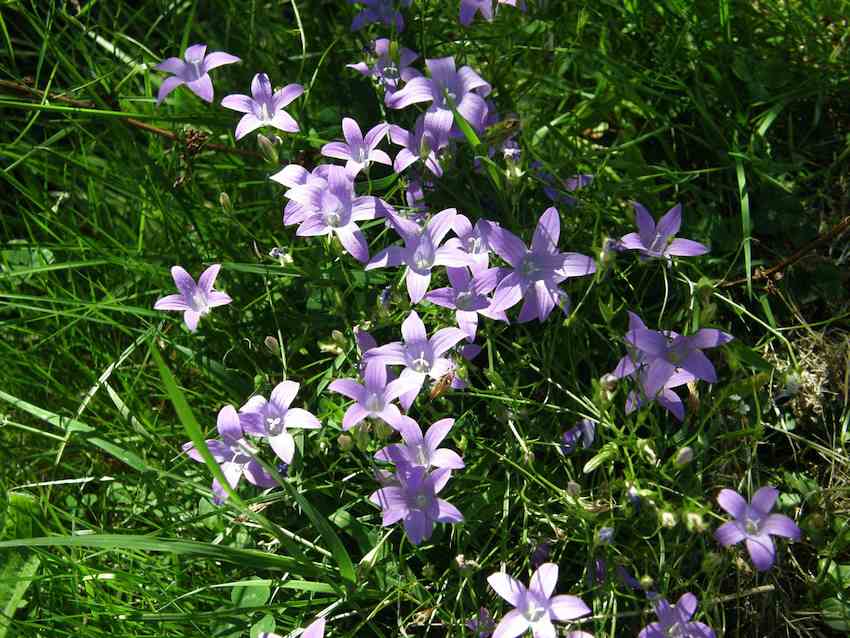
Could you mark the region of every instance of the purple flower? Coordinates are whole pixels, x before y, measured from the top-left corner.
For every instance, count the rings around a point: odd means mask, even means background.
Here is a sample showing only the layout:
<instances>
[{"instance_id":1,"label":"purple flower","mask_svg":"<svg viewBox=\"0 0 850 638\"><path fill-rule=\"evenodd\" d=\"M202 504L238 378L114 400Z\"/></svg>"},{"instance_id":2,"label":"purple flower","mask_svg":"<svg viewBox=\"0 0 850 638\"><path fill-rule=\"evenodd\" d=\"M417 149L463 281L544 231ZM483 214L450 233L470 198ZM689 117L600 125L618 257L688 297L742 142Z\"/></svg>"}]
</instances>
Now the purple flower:
<instances>
[{"instance_id":1,"label":"purple flower","mask_svg":"<svg viewBox=\"0 0 850 638\"><path fill-rule=\"evenodd\" d=\"M379 22L391 27L395 27L396 32L403 32L405 24L402 14L394 8L394 4L393 0L348 0L350 4L362 4L365 8L359 13L354 18L351 25L351 30L356 31L373 22ZM400 5L407 8L413 0L400 0Z\"/></svg>"},{"instance_id":2,"label":"purple flower","mask_svg":"<svg viewBox=\"0 0 850 638\"><path fill-rule=\"evenodd\" d=\"M473 228L469 218L459 213L454 220L452 229L457 237L448 240L446 245L464 250L473 259L470 268L474 275L489 267L489 255L491 248L486 237L490 227L497 224L484 219L479 219Z\"/></svg>"},{"instance_id":3,"label":"purple flower","mask_svg":"<svg viewBox=\"0 0 850 638\"><path fill-rule=\"evenodd\" d=\"M476 13L480 12L482 17L488 21L492 21L493 17L493 0L461 0L459 22L464 26L469 26L474 19Z\"/></svg>"},{"instance_id":4,"label":"purple flower","mask_svg":"<svg viewBox=\"0 0 850 638\"><path fill-rule=\"evenodd\" d=\"M552 621L566 622L588 614L592 611L579 597L568 595L552 596L556 586L558 577L558 566L553 563L544 563L533 574L528 588L514 578L503 572L498 572L489 576L487 580L496 593L516 608L505 615L494 632L493 638L515 638L530 628L535 638L554 638L556 631Z\"/></svg>"},{"instance_id":5,"label":"purple flower","mask_svg":"<svg viewBox=\"0 0 850 638\"><path fill-rule=\"evenodd\" d=\"M583 448L587 449L592 445L595 438L595 422L588 419L582 419L576 426L565 432L562 438L563 440L561 448L565 455L571 455L577 448L580 440Z\"/></svg>"},{"instance_id":6,"label":"purple flower","mask_svg":"<svg viewBox=\"0 0 850 638\"><path fill-rule=\"evenodd\" d=\"M729 489L722 489L717 498L719 505L735 519L717 528L714 534L715 539L726 547L745 541L746 546L754 565L758 571L767 571L773 566L776 550L770 535L779 536L799 541L801 537L801 530L789 517L779 514L771 514L779 493L777 489L771 486L764 486L756 491L750 504L736 491Z\"/></svg>"},{"instance_id":7,"label":"purple flower","mask_svg":"<svg viewBox=\"0 0 850 638\"><path fill-rule=\"evenodd\" d=\"M273 389L268 401L261 395L252 396L241 408L241 413L252 413L261 416L259 421L246 422L244 429L246 433L269 439L269 443L278 457L288 465L292 464L295 448L293 436L288 431L289 427L315 429L322 426L314 415L303 409L289 407L299 389L299 384L292 381L283 381Z\"/></svg>"},{"instance_id":8,"label":"purple flower","mask_svg":"<svg viewBox=\"0 0 850 638\"><path fill-rule=\"evenodd\" d=\"M372 43L372 50L377 57L371 69L366 62L345 65L364 75L373 78L382 84L387 92L395 91L399 85L399 80L407 81L422 74L409 65L420 56L416 52L404 47L398 47L386 38L379 38Z\"/></svg>"},{"instance_id":9,"label":"purple flower","mask_svg":"<svg viewBox=\"0 0 850 638\"><path fill-rule=\"evenodd\" d=\"M464 467L464 463L462 459L456 452L439 446L454 424L454 419L448 418L442 419L432 424L424 436L419 425L411 417L403 416L399 429L404 442L400 444L392 444L382 449L374 455L377 460L391 462L400 468L405 467L409 468L420 467L427 470L433 467L455 469L460 469Z\"/></svg>"},{"instance_id":10,"label":"purple flower","mask_svg":"<svg viewBox=\"0 0 850 638\"><path fill-rule=\"evenodd\" d=\"M386 95L385 102L389 108L402 109L415 103L433 102L433 109L451 111L451 105L478 131L483 131L488 108L483 98L491 92L491 86L467 65L456 71L454 57L425 60L430 73L430 79L423 76L411 78L402 89Z\"/></svg>"},{"instance_id":11,"label":"purple flower","mask_svg":"<svg viewBox=\"0 0 850 638\"><path fill-rule=\"evenodd\" d=\"M326 620L320 617L312 623L301 633L299 638L323 638L324 635ZM277 634L268 632L264 632L259 634L258 638L284 638Z\"/></svg>"},{"instance_id":12,"label":"purple flower","mask_svg":"<svg viewBox=\"0 0 850 638\"><path fill-rule=\"evenodd\" d=\"M542 170L543 164L538 161L533 161L529 167L533 170L532 174L536 176L544 185L543 189L546 196L554 203L573 207L577 205L577 199L563 192L564 190L572 192L581 188L588 186L594 178L593 175L585 174L578 174L570 177L565 180L561 180L546 171Z\"/></svg>"},{"instance_id":13,"label":"purple flower","mask_svg":"<svg viewBox=\"0 0 850 638\"><path fill-rule=\"evenodd\" d=\"M475 340L478 323L478 313L493 319L507 322L507 317L503 311L495 312L490 311L491 300L486 296L496 287L503 270L499 268L492 268L481 271L472 278L467 268L448 267L447 272L451 286L437 289L426 294L425 299L439 306L455 310L456 319L459 327L466 335L467 341L471 342Z\"/></svg>"},{"instance_id":14,"label":"purple flower","mask_svg":"<svg viewBox=\"0 0 850 638\"><path fill-rule=\"evenodd\" d=\"M338 379L329 384L328 389L334 392L342 394L356 402L347 409L343 419L343 430L348 430L366 418L378 418L397 430L402 426L402 415L398 408L391 403L401 395L414 389L418 390L413 379L396 379L388 383L385 363L378 360L369 360L366 365L364 376L365 386L350 378Z\"/></svg>"},{"instance_id":15,"label":"purple flower","mask_svg":"<svg viewBox=\"0 0 850 638\"><path fill-rule=\"evenodd\" d=\"M638 250L645 258L665 258L669 259L673 256L696 256L708 253L709 249L701 243L686 239L673 239L681 225L681 219L682 207L679 203L669 210L659 221L657 225L645 207L637 202L633 202L638 232L625 235L619 241L621 247L627 250Z\"/></svg>"},{"instance_id":16,"label":"purple flower","mask_svg":"<svg viewBox=\"0 0 850 638\"><path fill-rule=\"evenodd\" d=\"M256 419L255 415L245 415L241 418L233 406L227 405L220 410L217 420L217 428L222 440L215 439L205 440L210 452L219 465L230 487L235 490L243 474L250 483L260 487L272 487L277 484L274 480L253 457L258 451L244 438L242 420L248 421ZM228 498L218 479L214 479L212 485L215 502L221 504ZM194 461L204 463L203 459L191 441L181 447Z\"/></svg>"},{"instance_id":17,"label":"purple flower","mask_svg":"<svg viewBox=\"0 0 850 638\"><path fill-rule=\"evenodd\" d=\"M406 535L413 544L417 545L431 537L435 522L456 524L464 521L463 516L457 508L437 496L447 483L452 471L447 468L439 468L429 475L422 467L413 467L405 471L400 469L396 476L397 485L388 485L377 490L370 496L370 501L382 508L382 526L389 526L402 519Z\"/></svg>"},{"instance_id":18,"label":"purple flower","mask_svg":"<svg viewBox=\"0 0 850 638\"><path fill-rule=\"evenodd\" d=\"M646 402L656 400L679 420L684 419L684 407L680 398L671 389L697 379L713 383L717 381L716 369L701 350L722 345L734 339L731 335L716 329L702 329L687 337L671 331L655 331L647 329L639 317L629 312L629 330L624 338L630 353L621 359L612 374L616 377L637 376L639 391L631 393L627 399L627 414Z\"/></svg>"},{"instance_id":19,"label":"purple flower","mask_svg":"<svg viewBox=\"0 0 850 638\"><path fill-rule=\"evenodd\" d=\"M655 600L653 606L659 621L650 624L639 633L638 638L668 638L673 635L682 638L715 638L715 632L708 626L700 622L689 622L698 607L697 597L689 592L682 595L673 608L665 598L659 598Z\"/></svg>"},{"instance_id":20,"label":"purple flower","mask_svg":"<svg viewBox=\"0 0 850 638\"><path fill-rule=\"evenodd\" d=\"M412 404L427 377L438 380L453 369L453 363L442 355L466 337L465 333L457 328L444 328L437 331L429 340L423 322L414 310L410 314L403 322L401 327L403 342L393 342L371 350L364 355L368 361L376 360L385 365L401 365L405 366L399 377L399 381L404 381L407 385L407 390L400 394L400 403L407 410Z\"/></svg>"},{"instance_id":21,"label":"purple flower","mask_svg":"<svg viewBox=\"0 0 850 638\"><path fill-rule=\"evenodd\" d=\"M378 198L371 196L354 197L354 184L345 168L338 166L329 166L327 170L327 179L324 184L318 181L308 182L290 189L285 193L286 197L312 210L301 223L296 233L299 236L320 236L334 233L348 253L364 264L369 261L368 243L355 222L373 219L383 216L386 212L387 204Z\"/></svg>"},{"instance_id":22,"label":"purple flower","mask_svg":"<svg viewBox=\"0 0 850 638\"><path fill-rule=\"evenodd\" d=\"M208 314L211 308L231 303L232 299L226 294L213 289L214 282L221 267L220 264L213 264L204 271L199 278L197 285L190 274L180 266L175 265L171 269L172 277L179 292L159 299L155 302L154 309L161 310L175 310L184 312L184 321L188 329L193 332L197 329L197 325L201 316Z\"/></svg>"},{"instance_id":23,"label":"purple flower","mask_svg":"<svg viewBox=\"0 0 850 638\"><path fill-rule=\"evenodd\" d=\"M477 615L473 618L465 623L466 627L475 633L475 638L489 638L496 626L496 624L487 608L481 607Z\"/></svg>"},{"instance_id":24,"label":"purple flower","mask_svg":"<svg viewBox=\"0 0 850 638\"><path fill-rule=\"evenodd\" d=\"M542 541L536 545L534 550L532 553L530 561L533 569L537 569L549 560L551 551L551 544L547 541Z\"/></svg>"},{"instance_id":25,"label":"purple flower","mask_svg":"<svg viewBox=\"0 0 850 638\"><path fill-rule=\"evenodd\" d=\"M292 188L308 184L315 188L326 188L329 165L322 165L316 166L311 173L301 166L296 164L289 164L269 178L289 188ZM320 211L311 205L303 205L291 199L284 208L283 221L284 225L299 224L312 214Z\"/></svg>"},{"instance_id":26,"label":"purple flower","mask_svg":"<svg viewBox=\"0 0 850 638\"><path fill-rule=\"evenodd\" d=\"M277 91L273 92L268 75L264 73L259 73L254 76L251 85L252 97L241 94L232 94L223 98L221 104L225 107L245 114L240 120L234 133L237 140L263 126L270 126L286 132L294 133L299 131L299 125L283 108L304 93L304 88L299 84L290 84Z\"/></svg>"},{"instance_id":27,"label":"purple flower","mask_svg":"<svg viewBox=\"0 0 850 638\"><path fill-rule=\"evenodd\" d=\"M396 125L391 125L389 132L390 138L393 143L403 147L397 154L393 164L393 170L399 174L415 163L420 162L436 177L440 177L444 174L437 155L437 153L448 145L453 119L451 112L439 109L435 110L431 109L417 118L412 133Z\"/></svg>"},{"instance_id":28,"label":"purple flower","mask_svg":"<svg viewBox=\"0 0 850 638\"><path fill-rule=\"evenodd\" d=\"M220 66L241 61L238 57L219 51L205 55L207 44L196 44L188 47L184 53L184 59L174 57L168 58L154 67L157 70L168 72L175 75L164 80L159 89L157 99L157 106L177 87L184 84L194 93L203 100L207 102L212 102L214 93L209 71Z\"/></svg>"},{"instance_id":29,"label":"purple flower","mask_svg":"<svg viewBox=\"0 0 850 638\"><path fill-rule=\"evenodd\" d=\"M435 215L421 232L411 234L401 228L397 228L405 241L404 247L391 246L378 252L367 265L365 270L406 265L406 284L411 302L415 304L422 300L430 286L432 268L439 265L455 267L464 267L470 262L470 258L461 250L447 246L439 246L451 229L452 223L457 213L455 209L446 209Z\"/></svg>"},{"instance_id":30,"label":"purple flower","mask_svg":"<svg viewBox=\"0 0 850 638\"><path fill-rule=\"evenodd\" d=\"M560 230L560 222L558 210L552 207L544 212L539 221L533 237L531 251L517 236L502 228L490 223L487 240L491 248L512 266L513 270L500 282L495 291L491 311L504 311L526 298L518 318L518 322L526 322L537 318L544 322L556 305L567 296L557 285L568 278L588 275L595 272L595 264L592 258L576 253L559 253L557 247Z\"/></svg>"},{"instance_id":31,"label":"purple flower","mask_svg":"<svg viewBox=\"0 0 850 638\"><path fill-rule=\"evenodd\" d=\"M368 131L364 138L359 126L356 121L350 118L344 118L341 123L346 143L338 142L331 142L324 145L321 150L322 155L332 158L346 160L346 169L352 178L365 169L374 161L392 167L392 161L388 155L377 147L387 136L389 125L385 123L380 123Z\"/></svg>"}]
</instances>

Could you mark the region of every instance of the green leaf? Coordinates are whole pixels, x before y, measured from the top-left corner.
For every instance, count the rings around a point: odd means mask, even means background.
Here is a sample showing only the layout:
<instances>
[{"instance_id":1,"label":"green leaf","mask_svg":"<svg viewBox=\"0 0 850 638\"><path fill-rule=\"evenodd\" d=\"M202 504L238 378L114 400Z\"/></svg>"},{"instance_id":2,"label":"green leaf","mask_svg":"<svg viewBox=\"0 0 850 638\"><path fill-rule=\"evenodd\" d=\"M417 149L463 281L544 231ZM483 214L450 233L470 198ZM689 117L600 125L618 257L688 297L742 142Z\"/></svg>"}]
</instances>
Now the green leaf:
<instances>
[{"instance_id":1,"label":"green leaf","mask_svg":"<svg viewBox=\"0 0 850 638\"><path fill-rule=\"evenodd\" d=\"M276 628L276 624L274 618L271 614L266 614L257 622L251 627L250 634L250 638L258 638L261 633L273 633Z\"/></svg>"},{"instance_id":2,"label":"green leaf","mask_svg":"<svg viewBox=\"0 0 850 638\"><path fill-rule=\"evenodd\" d=\"M4 552L3 561L3 566L0 570L0 638L6 638L8 631L11 627L13 618L37 572L40 566L40 558L36 555L27 556L19 551Z\"/></svg>"},{"instance_id":3,"label":"green leaf","mask_svg":"<svg viewBox=\"0 0 850 638\"><path fill-rule=\"evenodd\" d=\"M268 581L254 577L233 588L231 592L231 602L238 607L259 607L264 605L270 597L271 592Z\"/></svg>"},{"instance_id":4,"label":"green leaf","mask_svg":"<svg viewBox=\"0 0 850 638\"><path fill-rule=\"evenodd\" d=\"M850 631L850 604L838 598L828 598L822 601L821 606L824 622L830 627L836 630L845 632Z\"/></svg>"}]
</instances>

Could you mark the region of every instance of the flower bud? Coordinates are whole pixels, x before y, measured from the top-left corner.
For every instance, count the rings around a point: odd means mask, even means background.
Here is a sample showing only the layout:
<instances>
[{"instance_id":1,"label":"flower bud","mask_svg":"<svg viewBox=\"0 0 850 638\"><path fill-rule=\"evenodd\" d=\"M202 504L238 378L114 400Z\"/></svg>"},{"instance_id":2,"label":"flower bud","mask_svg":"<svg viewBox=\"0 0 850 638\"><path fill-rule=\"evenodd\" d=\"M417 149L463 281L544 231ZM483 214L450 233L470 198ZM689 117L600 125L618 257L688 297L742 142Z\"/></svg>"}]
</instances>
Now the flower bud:
<instances>
[{"instance_id":1,"label":"flower bud","mask_svg":"<svg viewBox=\"0 0 850 638\"><path fill-rule=\"evenodd\" d=\"M677 524L677 519L675 513L666 510L660 512L660 522L663 527L670 529L674 528Z\"/></svg>"},{"instance_id":2,"label":"flower bud","mask_svg":"<svg viewBox=\"0 0 850 638\"><path fill-rule=\"evenodd\" d=\"M266 161L272 164L277 164L279 160L278 152L271 140L263 134L258 134L257 141L261 153Z\"/></svg>"},{"instance_id":3,"label":"flower bud","mask_svg":"<svg viewBox=\"0 0 850 638\"><path fill-rule=\"evenodd\" d=\"M603 390L607 392L613 392L616 388L619 379L611 373L605 373L600 379L600 385Z\"/></svg>"},{"instance_id":4,"label":"flower bud","mask_svg":"<svg viewBox=\"0 0 850 638\"><path fill-rule=\"evenodd\" d=\"M233 206L231 200L229 196L226 192L221 192L219 196L219 201L224 213L228 214L233 212Z\"/></svg>"},{"instance_id":5,"label":"flower bud","mask_svg":"<svg viewBox=\"0 0 850 638\"><path fill-rule=\"evenodd\" d=\"M280 354L280 345L276 337L270 335L265 337L264 344L273 354L278 355Z\"/></svg>"},{"instance_id":6,"label":"flower bud","mask_svg":"<svg viewBox=\"0 0 850 638\"><path fill-rule=\"evenodd\" d=\"M637 447L638 451L650 464L655 465L657 462L657 456L653 447L648 439L637 439Z\"/></svg>"},{"instance_id":7,"label":"flower bud","mask_svg":"<svg viewBox=\"0 0 850 638\"><path fill-rule=\"evenodd\" d=\"M677 468L682 468L687 465L693 460L694 456L694 451L689 445L678 450L673 462Z\"/></svg>"},{"instance_id":8,"label":"flower bud","mask_svg":"<svg viewBox=\"0 0 850 638\"><path fill-rule=\"evenodd\" d=\"M341 451L346 452L351 451L354 446L354 442L351 436L345 433L343 433L338 436L337 441L339 447Z\"/></svg>"},{"instance_id":9,"label":"flower bud","mask_svg":"<svg viewBox=\"0 0 850 638\"><path fill-rule=\"evenodd\" d=\"M347 344L347 340L344 335L340 330L334 329L331 334L332 340L339 346L344 348Z\"/></svg>"},{"instance_id":10,"label":"flower bud","mask_svg":"<svg viewBox=\"0 0 850 638\"><path fill-rule=\"evenodd\" d=\"M581 491L581 486L577 482L573 481L569 481L566 490L569 495L575 498L578 497Z\"/></svg>"},{"instance_id":11,"label":"flower bud","mask_svg":"<svg viewBox=\"0 0 850 638\"><path fill-rule=\"evenodd\" d=\"M703 533L707 528L703 516L697 512L689 512L685 514L685 524L687 529L692 533Z\"/></svg>"},{"instance_id":12,"label":"flower bud","mask_svg":"<svg viewBox=\"0 0 850 638\"><path fill-rule=\"evenodd\" d=\"M597 543L603 545L608 545L612 542L614 535L614 529L610 527L604 527L599 529L597 533Z\"/></svg>"},{"instance_id":13,"label":"flower bud","mask_svg":"<svg viewBox=\"0 0 850 638\"><path fill-rule=\"evenodd\" d=\"M648 591L652 590L655 584L653 578L648 575L644 575L639 579L640 586L644 591Z\"/></svg>"}]
</instances>

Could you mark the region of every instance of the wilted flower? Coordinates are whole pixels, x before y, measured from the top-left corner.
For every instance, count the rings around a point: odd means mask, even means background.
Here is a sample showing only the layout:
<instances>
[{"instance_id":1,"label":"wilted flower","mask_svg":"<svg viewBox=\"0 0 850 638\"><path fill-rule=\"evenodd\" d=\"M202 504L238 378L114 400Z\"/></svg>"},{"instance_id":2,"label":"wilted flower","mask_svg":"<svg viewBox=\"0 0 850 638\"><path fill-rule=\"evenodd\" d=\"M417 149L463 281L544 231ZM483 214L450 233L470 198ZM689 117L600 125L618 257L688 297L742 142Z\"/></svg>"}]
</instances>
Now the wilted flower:
<instances>
[{"instance_id":1,"label":"wilted flower","mask_svg":"<svg viewBox=\"0 0 850 638\"><path fill-rule=\"evenodd\" d=\"M620 245L627 250L639 250L644 257L651 258L665 258L669 260L672 256L697 256L709 252L708 248L702 244L688 239L673 239L681 225L681 217L682 205L678 204L669 210L659 221L657 225L645 207L637 202L633 202L638 232L625 235L620 240Z\"/></svg>"},{"instance_id":2,"label":"wilted flower","mask_svg":"<svg viewBox=\"0 0 850 638\"><path fill-rule=\"evenodd\" d=\"M292 381L283 381L274 388L268 400L261 395L254 395L241 407L241 412L258 414L260 420L244 424L244 432L269 439L270 445L278 457L288 465L292 463L296 443L287 428L301 428L314 429L322 427L319 421L312 413L300 408L289 408L299 389L299 384Z\"/></svg>"},{"instance_id":3,"label":"wilted flower","mask_svg":"<svg viewBox=\"0 0 850 638\"><path fill-rule=\"evenodd\" d=\"M346 169L352 177L365 169L374 161L391 167L392 161L388 155L377 147L386 137L390 126L385 123L379 123L363 135L357 122L351 118L342 118L342 129L346 142L331 142L322 146L321 155L332 158L346 160Z\"/></svg>"},{"instance_id":4,"label":"wilted flower","mask_svg":"<svg viewBox=\"0 0 850 638\"><path fill-rule=\"evenodd\" d=\"M219 51L206 54L207 44L195 44L186 48L183 59L175 57L168 58L154 67L157 70L175 74L162 82L158 92L157 101L157 106L177 87L184 84L194 93L203 100L207 102L213 102L213 86L208 72L220 66L241 61L238 57Z\"/></svg>"},{"instance_id":5,"label":"wilted flower","mask_svg":"<svg viewBox=\"0 0 850 638\"><path fill-rule=\"evenodd\" d=\"M575 451L580 440L584 449L588 449L593 444L595 437L595 422L589 419L582 419L576 426L565 432L562 438L563 440L561 448L564 454L569 455Z\"/></svg>"},{"instance_id":6,"label":"wilted flower","mask_svg":"<svg viewBox=\"0 0 850 638\"><path fill-rule=\"evenodd\" d=\"M698 607L698 600L692 593L688 592L681 597L673 608L665 598L657 598L653 605L658 621L650 624L639 633L638 638L668 638L672 636L679 638L715 638L715 632L708 626L700 622L689 622Z\"/></svg>"},{"instance_id":7,"label":"wilted flower","mask_svg":"<svg viewBox=\"0 0 850 638\"><path fill-rule=\"evenodd\" d=\"M576 253L559 253L557 247L560 230L560 220L558 210L550 207L542 215L535 230L530 251L518 237L501 227L494 224L489 225L487 240L491 248L510 264L513 270L500 282L495 291L491 311L504 311L526 298L517 321L524 322L536 319L545 320L564 294L557 285L568 278L588 275L595 272L595 265L592 258Z\"/></svg>"},{"instance_id":8,"label":"wilted flower","mask_svg":"<svg viewBox=\"0 0 850 638\"><path fill-rule=\"evenodd\" d=\"M243 474L250 483L260 487L272 487L277 484L274 480L253 457L258 450L244 438L242 421L248 422L256 419L256 415L245 415L241 418L233 406L227 405L220 410L217 420L217 428L222 440L214 439L206 440L206 444L211 454L219 464L223 474L231 488L235 490ZM203 458L191 441L182 445L182 450L196 462L204 463ZM227 494L217 479L213 479L212 486L215 502L222 503L227 499Z\"/></svg>"},{"instance_id":9,"label":"wilted flower","mask_svg":"<svg viewBox=\"0 0 850 638\"><path fill-rule=\"evenodd\" d=\"M556 636L556 630L551 621L565 622L587 615L591 611L581 599L575 596L567 595L552 596L557 583L558 567L555 563L544 563L532 575L528 589L514 578L503 572L494 573L486 579L496 593L515 607L502 618L494 634L494 638L515 638L531 628L535 638L546 638Z\"/></svg>"},{"instance_id":10,"label":"wilted flower","mask_svg":"<svg viewBox=\"0 0 850 638\"><path fill-rule=\"evenodd\" d=\"M382 508L382 526L389 526L402 519L406 535L415 546L431 537L435 522L456 524L464 521L463 516L454 506L436 495L447 485L452 470L445 468L439 468L429 475L422 466L404 469L400 468L396 475L396 485L388 485L374 492L370 497L370 501Z\"/></svg>"},{"instance_id":11,"label":"wilted flower","mask_svg":"<svg viewBox=\"0 0 850 638\"><path fill-rule=\"evenodd\" d=\"M401 405L408 410L426 378L439 379L451 371L453 367L451 360L442 356L466 336L459 328L445 328L438 330L429 340L422 320L414 310L403 322L401 327L403 342L394 342L372 349L365 354L367 361L377 360L386 365L401 365L405 366L398 380L404 380L408 389L400 398Z\"/></svg>"},{"instance_id":12,"label":"wilted flower","mask_svg":"<svg viewBox=\"0 0 850 638\"><path fill-rule=\"evenodd\" d=\"M779 536L799 541L801 537L801 530L790 518L784 515L771 513L779 494L778 490L771 486L764 486L757 490L749 504L738 492L730 489L722 489L717 498L719 505L735 519L720 526L714 533L715 539L726 547L736 544L744 540L750 556L756 569L760 571L767 571L774 565L776 550L770 535Z\"/></svg>"},{"instance_id":13,"label":"wilted flower","mask_svg":"<svg viewBox=\"0 0 850 638\"><path fill-rule=\"evenodd\" d=\"M251 85L252 96L237 94L227 95L222 101L222 106L245 114L240 120L234 133L237 140L263 126L271 126L283 131L293 133L299 131L299 125L283 108L304 93L304 88L299 84L290 84L274 92L267 74L259 73L254 76Z\"/></svg>"},{"instance_id":14,"label":"wilted flower","mask_svg":"<svg viewBox=\"0 0 850 638\"><path fill-rule=\"evenodd\" d=\"M183 311L185 324L190 331L195 332L200 317L209 313L210 309L231 303L232 299L226 294L213 289L214 282L221 267L220 264L213 264L204 271L199 278L197 285L190 274L180 266L172 266L171 271L172 277L177 288L181 292L158 299L155 303L154 309Z\"/></svg>"}]
</instances>

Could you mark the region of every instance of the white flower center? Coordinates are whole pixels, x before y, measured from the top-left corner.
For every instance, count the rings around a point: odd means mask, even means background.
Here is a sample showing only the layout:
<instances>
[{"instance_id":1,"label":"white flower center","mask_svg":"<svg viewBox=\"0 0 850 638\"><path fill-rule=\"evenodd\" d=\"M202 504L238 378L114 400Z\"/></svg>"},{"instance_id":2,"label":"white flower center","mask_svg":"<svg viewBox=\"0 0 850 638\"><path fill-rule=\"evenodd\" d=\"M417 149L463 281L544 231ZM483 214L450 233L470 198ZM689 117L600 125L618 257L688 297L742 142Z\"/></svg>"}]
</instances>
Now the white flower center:
<instances>
[{"instance_id":1,"label":"white flower center","mask_svg":"<svg viewBox=\"0 0 850 638\"><path fill-rule=\"evenodd\" d=\"M202 315L206 314L210 311L207 296L201 289L197 289L193 294L189 302L191 308Z\"/></svg>"},{"instance_id":2,"label":"white flower center","mask_svg":"<svg viewBox=\"0 0 850 638\"><path fill-rule=\"evenodd\" d=\"M665 633L668 636L672 638L684 638L685 634L684 631L684 627L682 623L677 621L671 625L666 628Z\"/></svg>"},{"instance_id":3,"label":"white flower center","mask_svg":"<svg viewBox=\"0 0 850 638\"><path fill-rule=\"evenodd\" d=\"M324 220L327 225L333 228L341 227L342 223L342 219L343 207L341 202L338 198L331 194L327 194L325 201Z\"/></svg>"},{"instance_id":4,"label":"white flower center","mask_svg":"<svg viewBox=\"0 0 850 638\"><path fill-rule=\"evenodd\" d=\"M269 112L268 105L265 103L261 103L260 108L259 119L265 122L270 122L272 118Z\"/></svg>"},{"instance_id":5,"label":"white flower center","mask_svg":"<svg viewBox=\"0 0 850 638\"><path fill-rule=\"evenodd\" d=\"M427 495L423 494L418 494L414 499L414 504L415 508L420 509L424 509L428 506L429 502Z\"/></svg>"},{"instance_id":6,"label":"white flower center","mask_svg":"<svg viewBox=\"0 0 850 638\"><path fill-rule=\"evenodd\" d=\"M392 62L390 62L383 68L383 76L385 80L395 81L399 79L400 75L398 67Z\"/></svg>"},{"instance_id":7,"label":"white flower center","mask_svg":"<svg viewBox=\"0 0 850 638\"><path fill-rule=\"evenodd\" d=\"M465 243L467 252L473 254L479 254L483 252L482 247L483 249L481 238L475 236L471 236L466 239Z\"/></svg>"},{"instance_id":8,"label":"white flower center","mask_svg":"<svg viewBox=\"0 0 850 638\"><path fill-rule=\"evenodd\" d=\"M749 517L748 516L744 524L746 534L751 535L751 536L758 535L760 530L760 521Z\"/></svg>"},{"instance_id":9,"label":"white flower center","mask_svg":"<svg viewBox=\"0 0 850 638\"><path fill-rule=\"evenodd\" d=\"M374 393L367 396L363 406L372 414L376 414L380 412L384 409L384 401L382 397Z\"/></svg>"},{"instance_id":10,"label":"white flower center","mask_svg":"<svg viewBox=\"0 0 850 638\"><path fill-rule=\"evenodd\" d=\"M266 418L266 426L268 433L272 436L276 436L282 433L285 429L282 417L278 416L272 417L271 416Z\"/></svg>"},{"instance_id":11,"label":"white flower center","mask_svg":"<svg viewBox=\"0 0 850 638\"><path fill-rule=\"evenodd\" d=\"M192 72L190 75L194 76L192 80L196 80L204 75L203 67L202 69L203 58L196 58L188 61L188 63L191 68Z\"/></svg>"},{"instance_id":12,"label":"white flower center","mask_svg":"<svg viewBox=\"0 0 850 638\"><path fill-rule=\"evenodd\" d=\"M434 264L435 254L434 248L429 240L424 235L414 251L411 259L414 270L428 272Z\"/></svg>"},{"instance_id":13,"label":"white flower center","mask_svg":"<svg viewBox=\"0 0 850 638\"><path fill-rule=\"evenodd\" d=\"M428 450L426 444L422 443L417 445L416 448L415 458L417 463L422 466L427 467L429 464L429 457Z\"/></svg>"},{"instance_id":14,"label":"white flower center","mask_svg":"<svg viewBox=\"0 0 850 638\"><path fill-rule=\"evenodd\" d=\"M526 601L525 608L522 612L523 615L529 623L535 623L545 616L546 612L545 607L541 606L538 600L532 596L528 596Z\"/></svg>"},{"instance_id":15,"label":"white flower center","mask_svg":"<svg viewBox=\"0 0 850 638\"><path fill-rule=\"evenodd\" d=\"M355 161L361 164L365 164L368 159L368 152L364 146L360 146L352 155Z\"/></svg>"},{"instance_id":16,"label":"white flower center","mask_svg":"<svg viewBox=\"0 0 850 638\"><path fill-rule=\"evenodd\" d=\"M523 259L520 265L520 273L525 279L532 280L539 279L541 270L536 262L534 255L532 253L528 253Z\"/></svg>"}]
</instances>

